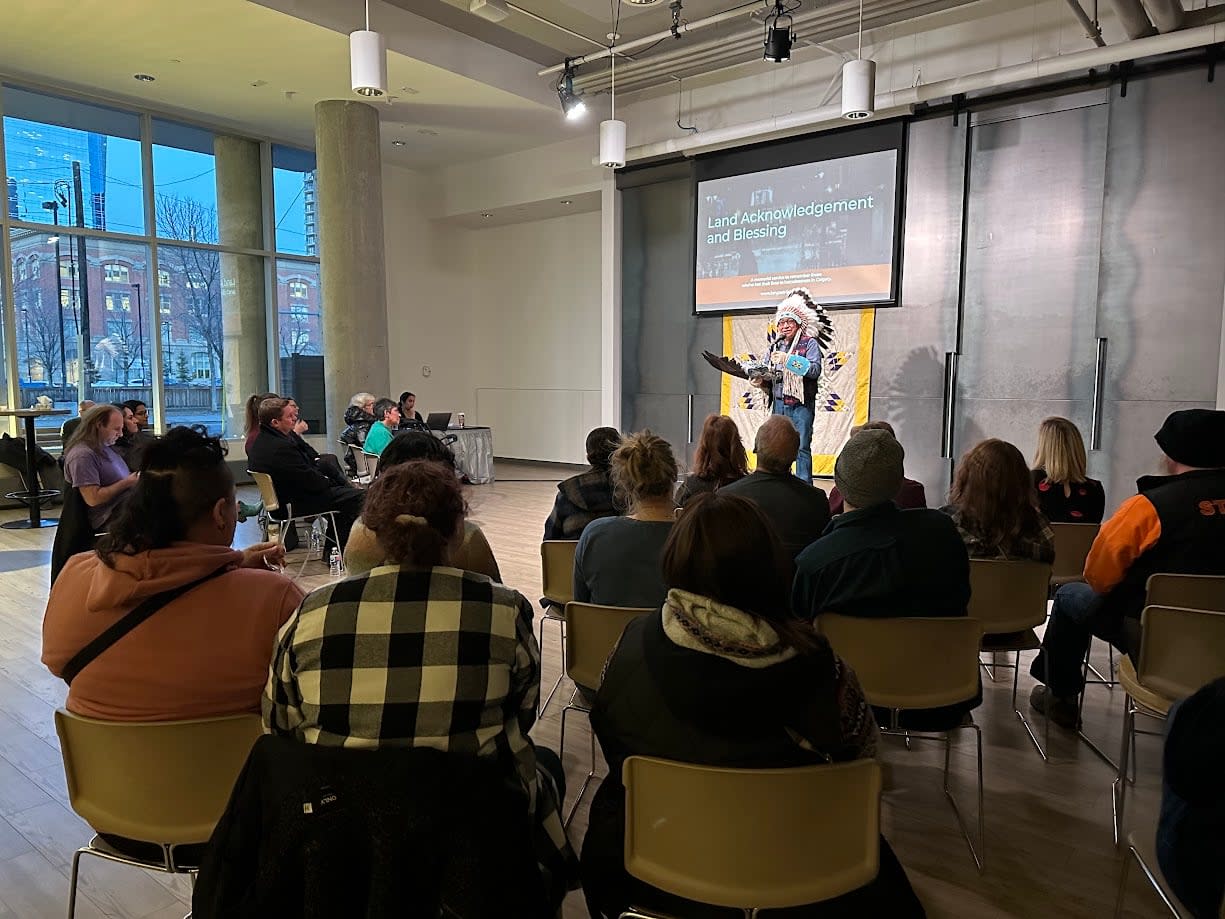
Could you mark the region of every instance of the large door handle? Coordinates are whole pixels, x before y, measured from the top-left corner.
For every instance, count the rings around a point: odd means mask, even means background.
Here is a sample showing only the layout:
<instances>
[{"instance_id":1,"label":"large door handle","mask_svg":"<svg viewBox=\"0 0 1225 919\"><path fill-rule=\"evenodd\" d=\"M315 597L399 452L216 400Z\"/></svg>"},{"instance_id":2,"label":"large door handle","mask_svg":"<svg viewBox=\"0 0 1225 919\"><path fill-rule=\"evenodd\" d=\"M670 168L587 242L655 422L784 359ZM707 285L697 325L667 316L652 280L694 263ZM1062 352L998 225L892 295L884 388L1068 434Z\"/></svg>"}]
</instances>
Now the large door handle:
<instances>
[{"instance_id":1,"label":"large door handle","mask_svg":"<svg viewBox=\"0 0 1225 919\"><path fill-rule=\"evenodd\" d=\"M1108 340L1104 336L1096 339L1096 357L1091 420L1090 443L1090 450L1100 450L1103 418L1105 378Z\"/></svg>"},{"instance_id":2,"label":"large door handle","mask_svg":"<svg viewBox=\"0 0 1225 919\"><path fill-rule=\"evenodd\" d=\"M953 454L954 426L954 409L957 380L959 353L955 352L946 352L945 359L945 385L941 440L941 458L951 459Z\"/></svg>"},{"instance_id":3,"label":"large door handle","mask_svg":"<svg viewBox=\"0 0 1225 919\"><path fill-rule=\"evenodd\" d=\"M695 394L688 394L687 399L687 444L693 444L693 426L694 404Z\"/></svg>"}]
</instances>

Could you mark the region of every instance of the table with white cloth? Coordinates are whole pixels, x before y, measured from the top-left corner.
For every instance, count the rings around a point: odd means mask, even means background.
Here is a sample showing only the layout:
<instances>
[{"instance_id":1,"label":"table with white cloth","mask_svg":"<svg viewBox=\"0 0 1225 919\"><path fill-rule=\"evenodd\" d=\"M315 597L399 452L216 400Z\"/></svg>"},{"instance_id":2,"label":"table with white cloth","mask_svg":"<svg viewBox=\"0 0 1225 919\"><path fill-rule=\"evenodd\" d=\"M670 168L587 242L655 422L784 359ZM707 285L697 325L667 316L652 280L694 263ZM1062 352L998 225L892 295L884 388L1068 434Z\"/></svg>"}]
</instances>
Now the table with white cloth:
<instances>
[{"instance_id":1,"label":"table with white cloth","mask_svg":"<svg viewBox=\"0 0 1225 919\"><path fill-rule=\"evenodd\" d=\"M455 456L458 471L467 476L472 484L486 484L494 482L494 471L492 429L484 426L466 427L449 426L445 436L456 436L456 441L450 445ZM442 432L434 431L437 436L442 437Z\"/></svg>"}]
</instances>

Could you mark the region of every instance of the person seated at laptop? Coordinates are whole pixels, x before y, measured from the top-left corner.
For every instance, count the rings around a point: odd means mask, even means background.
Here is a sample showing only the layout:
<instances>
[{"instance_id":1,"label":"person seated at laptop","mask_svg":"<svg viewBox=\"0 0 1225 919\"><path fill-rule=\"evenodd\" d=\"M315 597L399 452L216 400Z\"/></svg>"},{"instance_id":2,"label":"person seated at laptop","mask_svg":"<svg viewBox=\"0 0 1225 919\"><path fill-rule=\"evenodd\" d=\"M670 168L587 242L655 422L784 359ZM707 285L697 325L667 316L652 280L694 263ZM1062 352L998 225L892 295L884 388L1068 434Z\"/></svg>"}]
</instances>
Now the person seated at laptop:
<instances>
[{"instance_id":1,"label":"person seated at laptop","mask_svg":"<svg viewBox=\"0 0 1225 919\"><path fill-rule=\"evenodd\" d=\"M365 454L376 457L381 455L383 451L391 442L401 419L399 406L395 401L388 398L381 398L374 404L373 415L377 420L371 427L362 448Z\"/></svg>"},{"instance_id":2,"label":"person seated at laptop","mask_svg":"<svg viewBox=\"0 0 1225 919\"><path fill-rule=\"evenodd\" d=\"M415 410L416 397L414 393L406 391L400 394L399 403L401 418L399 425L400 430L414 429L419 430L425 429L425 423L421 414Z\"/></svg>"},{"instance_id":3,"label":"person seated at laptop","mask_svg":"<svg viewBox=\"0 0 1225 919\"><path fill-rule=\"evenodd\" d=\"M361 513L365 492L349 485L337 485L308 459L291 436L298 418L294 403L281 397L263 400L259 408L260 431L248 452L248 469L270 475L282 508L292 506L293 513L298 516L335 511L337 526L336 541L343 552L353 523Z\"/></svg>"}]
</instances>

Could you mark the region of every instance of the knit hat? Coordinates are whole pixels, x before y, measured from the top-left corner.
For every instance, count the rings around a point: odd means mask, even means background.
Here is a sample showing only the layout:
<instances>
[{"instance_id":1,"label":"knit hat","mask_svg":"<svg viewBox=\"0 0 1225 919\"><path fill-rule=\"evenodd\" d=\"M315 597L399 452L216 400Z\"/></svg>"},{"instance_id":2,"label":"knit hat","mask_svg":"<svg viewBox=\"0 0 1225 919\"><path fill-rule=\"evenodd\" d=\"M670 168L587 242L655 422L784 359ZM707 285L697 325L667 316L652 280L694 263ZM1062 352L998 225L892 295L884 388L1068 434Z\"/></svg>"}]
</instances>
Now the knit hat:
<instances>
[{"instance_id":1,"label":"knit hat","mask_svg":"<svg viewBox=\"0 0 1225 919\"><path fill-rule=\"evenodd\" d=\"M900 489L903 481L904 450L895 438L887 432L879 429L869 429L855 434L845 445L836 459L834 477L835 483L845 501L857 508L866 508L893 500Z\"/></svg>"},{"instance_id":2,"label":"knit hat","mask_svg":"<svg viewBox=\"0 0 1225 919\"><path fill-rule=\"evenodd\" d=\"M1204 409L1188 409L1171 413L1155 436L1156 442L1170 459L1183 465L1200 468L1225 468L1225 411Z\"/></svg>"}]
</instances>

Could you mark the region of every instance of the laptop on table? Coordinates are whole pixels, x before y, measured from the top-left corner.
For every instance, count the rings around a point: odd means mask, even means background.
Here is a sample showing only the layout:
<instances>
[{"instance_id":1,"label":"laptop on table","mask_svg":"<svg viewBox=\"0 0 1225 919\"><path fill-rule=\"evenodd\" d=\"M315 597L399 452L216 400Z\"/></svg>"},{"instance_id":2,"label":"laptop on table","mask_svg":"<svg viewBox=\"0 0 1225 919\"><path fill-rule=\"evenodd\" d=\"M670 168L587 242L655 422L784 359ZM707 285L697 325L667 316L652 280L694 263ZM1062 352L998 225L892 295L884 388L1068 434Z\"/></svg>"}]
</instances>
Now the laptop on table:
<instances>
[{"instance_id":1,"label":"laptop on table","mask_svg":"<svg viewBox=\"0 0 1225 919\"><path fill-rule=\"evenodd\" d=\"M447 432L452 415L450 412L430 412L426 421L426 427L434 431Z\"/></svg>"}]
</instances>

